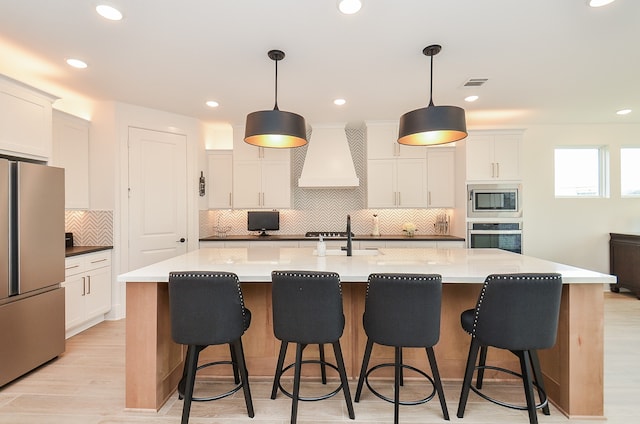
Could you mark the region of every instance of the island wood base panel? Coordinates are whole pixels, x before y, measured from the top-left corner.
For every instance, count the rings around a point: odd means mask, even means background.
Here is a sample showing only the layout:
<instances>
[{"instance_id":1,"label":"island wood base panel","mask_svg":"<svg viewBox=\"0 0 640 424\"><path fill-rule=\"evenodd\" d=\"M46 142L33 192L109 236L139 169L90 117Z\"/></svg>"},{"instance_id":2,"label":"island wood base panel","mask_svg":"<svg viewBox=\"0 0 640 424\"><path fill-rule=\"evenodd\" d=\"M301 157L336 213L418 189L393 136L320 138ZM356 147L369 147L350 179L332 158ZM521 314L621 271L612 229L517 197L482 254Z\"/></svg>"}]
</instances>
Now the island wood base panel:
<instances>
[{"instance_id":1,"label":"island wood base panel","mask_svg":"<svg viewBox=\"0 0 640 424\"><path fill-rule=\"evenodd\" d=\"M563 294L557 342L555 348L539 352L546 388L551 401L568 417L603 417L603 286L596 284L568 284L563 287ZM184 348L171 342L167 283L129 282L127 286L126 375L126 408L159 410L174 391L181 376ZM443 284L441 334L440 341L434 348L442 379L462 381L471 337L460 328L460 312L475 307L481 284ZM255 378L272 378L275 370L280 343L272 334L271 287L269 283L242 283L245 304L252 312L251 326L242 338L250 377ZM358 378L366 339L362 324L366 283L343 283L343 301L346 323L341 343L347 372L350 378ZM490 349L486 363L519 371L518 359L509 352L497 349ZM430 373L425 349L403 349L403 358L405 362ZM201 363L229 358L228 346L208 347L201 355ZM393 360L393 348L375 345L369 366ZM319 376L319 367L308 365L303 368L303 376ZM506 379L510 376L487 371L484 378ZM317 356L317 346L309 346L305 351L305 357ZM214 367L205 370L210 373L230 374L226 366L217 371ZM291 345L288 352L289 362L293 362L295 348ZM332 349L326 347L327 358L333 359Z\"/></svg>"}]
</instances>

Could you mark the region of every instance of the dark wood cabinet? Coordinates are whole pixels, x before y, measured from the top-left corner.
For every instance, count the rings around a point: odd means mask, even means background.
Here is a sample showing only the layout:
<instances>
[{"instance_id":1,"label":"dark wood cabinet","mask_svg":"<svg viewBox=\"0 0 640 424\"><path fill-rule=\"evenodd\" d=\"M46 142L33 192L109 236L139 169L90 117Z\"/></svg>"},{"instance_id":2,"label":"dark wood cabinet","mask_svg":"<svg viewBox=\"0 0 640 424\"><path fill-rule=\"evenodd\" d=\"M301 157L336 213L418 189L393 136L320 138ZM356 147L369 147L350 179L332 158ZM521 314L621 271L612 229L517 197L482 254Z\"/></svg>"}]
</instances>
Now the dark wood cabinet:
<instances>
[{"instance_id":1,"label":"dark wood cabinet","mask_svg":"<svg viewBox=\"0 0 640 424\"><path fill-rule=\"evenodd\" d=\"M610 274L617 276L617 283L610 286L612 292L619 292L620 288L625 288L631 291L640 299L640 235L610 233Z\"/></svg>"}]
</instances>

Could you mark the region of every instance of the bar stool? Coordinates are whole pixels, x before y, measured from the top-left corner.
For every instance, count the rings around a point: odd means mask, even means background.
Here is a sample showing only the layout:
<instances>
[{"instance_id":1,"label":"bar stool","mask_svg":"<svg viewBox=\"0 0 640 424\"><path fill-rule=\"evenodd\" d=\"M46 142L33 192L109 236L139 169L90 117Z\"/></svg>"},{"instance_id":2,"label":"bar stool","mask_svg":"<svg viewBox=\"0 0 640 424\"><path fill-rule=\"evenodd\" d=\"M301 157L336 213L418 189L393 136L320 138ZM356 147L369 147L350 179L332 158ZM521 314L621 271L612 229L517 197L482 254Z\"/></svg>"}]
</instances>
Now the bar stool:
<instances>
[{"instance_id":1,"label":"bar stool","mask_svg":"<svg viewBox=\"0 0 640 424\"><path fill-rule=\"evenodd\" d=\"M172 339L177 343L188 346L182 379L178 389L180 398L184 397L182 424L188 423L192 401L206 401L220 399L231 395L242 388L249 417L254 418L254 413L241 337L250 325L251 313L244 306L243 298L237 275L229 272L195 272L171 272L169 276L169 301ZM232 365L235 385L230 391L212 397L202 398L193 397L195 379L197 371L203 368L223 364ZM231 352L231 361L217 361L198 366L199 353L209 345L228 344Z\"/></svg>"},{"instance_id":2,"label":"bar stool","mask_svg":"<svg viewBox=\"0 0 640 424\"><path fill-rule=\"evenodd\" d=\"M363 324L367 337L367 341L354 402L359 402L364 382L375 396L394 404L394 423L398 424L399 414L399 405L415 405L425 403L432 399L437 393L445 420L450 420L433 347L439 341L442 288L441 276L436 274L370 274L368 281ZM425 377L433 385L433 391L425 398L413 401L400 401L400 387L403 383L403 369L409 369ZM369 375L377 369L394 366L394 399L382 395L369 384ZM412 366L403 364L402 348L425 348L433 377ZM374 343L395 347L395 363L383 363L367 369Z\"/></svg>"},{"instance_id":3,"label":"bar stool","mask_svg":"<svg viewBox=\"0 0 640 424\"><path fill-rule=\"evenodd\" d=\"M463 417L470 389L483 398L499 405L514 409L528 410L530 424L538 424L536 410L541 408L546 415L550 414L547 397L536 350L550 348L555 344L556 338L562 289L562 276L556 273L546 274L528 273L530 274L491 274L486 279L475 308L461 313L461 327L472 336L457 414L459 418ZM510 404L490 397L481 392L485 368L507 373L523 379L526 406ZM521 374L503 368L486 365L487 350L489 346L512 351L520 360ZM479 370L475 388L471 383L475 370ZM539 404L535 403L533 387L537 389ZM477 352L480 352L480 360L476 367Z\"/></svg>"},{"instance_id":4,"label":"bar stool","mask_svg":"<svg viewBox=\"0 0 640 424\"><path fill-rule=\"evenodd\" d=\"M281 341L281 346L274 378L271 398L275 400L278 389L292 399L291 424L297 421L298 401L317 401L333 396L342 390L344 395L350 419L355 418L340 342L345 323L343 312L342 295L339 275L332 272L292 271L272 271L272 303L274 336ZM319 397L300 397L301 366L307 363L323 363L322 360L302 360L303 350L309 344L323 345L328 343L332 344L336 360L336 365L324 362L325 365L338 371L341 383L335 391ZM283 372L294 366L293 392L289 393L282 387L280 380ZM296 355L294 364L284 368L284 362L287 349L289 343L296 343Z\"/></svg>"}]
</instances>

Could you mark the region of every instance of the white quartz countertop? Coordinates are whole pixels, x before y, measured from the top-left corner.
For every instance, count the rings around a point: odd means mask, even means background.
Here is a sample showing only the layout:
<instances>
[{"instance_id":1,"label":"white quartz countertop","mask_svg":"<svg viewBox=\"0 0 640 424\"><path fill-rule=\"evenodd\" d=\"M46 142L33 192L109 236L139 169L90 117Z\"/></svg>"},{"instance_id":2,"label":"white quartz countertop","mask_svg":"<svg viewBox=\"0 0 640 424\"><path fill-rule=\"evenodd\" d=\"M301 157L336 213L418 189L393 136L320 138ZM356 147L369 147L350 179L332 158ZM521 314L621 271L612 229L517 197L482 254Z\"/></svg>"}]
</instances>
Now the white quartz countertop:
<instances>
[{"instance_id":1,"label":"white quartz countertop","mask_svg":"<svg viewBox=\"0 0 640 424\"><path fill-rule=\"evenodd\" d=\"M444 283L482 283L487 275L493 273L527 273L532 272L545 273L556 272L561 274L565 284L580 283L593 283L610 284L616 282L616 277L609 275L496 249L430 248L382 248L375 251L354 251L354 256L349 257L338 251L328 251L326 256L319 258L311 248L259 247L242 248L204 248L119 275L118 282L167 282L170 271L226 271L236 273L241 282L270 282L272 270L336 271L344 282L366 282L370 273L433 273L442 275Z\"/></svg>"}]
</instances>

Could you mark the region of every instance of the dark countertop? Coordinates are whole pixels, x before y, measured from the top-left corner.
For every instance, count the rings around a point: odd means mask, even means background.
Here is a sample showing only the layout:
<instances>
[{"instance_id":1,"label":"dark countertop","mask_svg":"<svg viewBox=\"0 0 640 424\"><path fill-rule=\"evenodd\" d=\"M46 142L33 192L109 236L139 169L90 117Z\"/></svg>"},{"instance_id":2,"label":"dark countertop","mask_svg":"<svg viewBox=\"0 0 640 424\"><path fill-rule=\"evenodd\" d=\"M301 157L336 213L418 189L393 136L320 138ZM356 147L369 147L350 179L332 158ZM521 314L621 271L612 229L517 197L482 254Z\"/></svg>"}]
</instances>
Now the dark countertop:
<instances>
[{"instance_id":1,"label":"dark countertop","mask_svg":"<svg viewBox=\"0 0 640 424\"><path fill-rule=\"evenodd\" d=\"M90 253L92 253L105 250L109 250L113 248L113 246L74 246L72 247L67 247L65 253L65 257L70 257Z\"/></svg>"},{"instance_id":2,"label":"dark countertop","mask_svg":"<svg viewBox=\"0 0 640 424\"><path fill-rule=\"evenodd\" d=\"M314 237L306 237L303 235L273 235L262 237L255 235L232 235L225 237L210 236L198 239L201 241L305 241L303 240L311 241L318 240ZM379 236L363 235L354 235L353 241L374 240L388 241L401 240L430 241L465 241L465 238L448 235L416 235L413 237L409 237L402 235L383 235ZM336 240L331 238L325 238L325 240ZM346 240L345 237L339 240Z\"/></svg>"}]
</instances>

